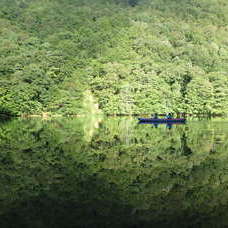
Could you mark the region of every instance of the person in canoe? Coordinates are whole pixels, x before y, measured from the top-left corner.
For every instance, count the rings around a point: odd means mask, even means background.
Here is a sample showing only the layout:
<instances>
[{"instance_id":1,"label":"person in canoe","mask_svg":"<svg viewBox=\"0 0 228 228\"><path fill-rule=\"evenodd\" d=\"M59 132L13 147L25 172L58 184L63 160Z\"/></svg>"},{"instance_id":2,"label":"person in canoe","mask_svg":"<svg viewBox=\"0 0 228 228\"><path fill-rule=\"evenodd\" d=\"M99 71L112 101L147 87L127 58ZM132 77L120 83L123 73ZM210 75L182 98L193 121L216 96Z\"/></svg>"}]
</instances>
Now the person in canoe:
<instances>
[{"instance_id":1,"label":"person in canoe","mask_svg":"<svg viewBox=\"0 0 228 228\"><path fill-rule=\"evenodd\" d=\"M172 119L173 118L171 113L168 113L168 115L166 115L166 119Z\"/></svg>"},{"instance_id":2,"label":"person in canoe","mask_svg":"<svg viewBox=\"0 0 228 228\"><path fill-rule=\"evenodd\" d=\"M153 119L158 119L158 114L156 113L151 115Z\"/></svg>"}]
</instances>

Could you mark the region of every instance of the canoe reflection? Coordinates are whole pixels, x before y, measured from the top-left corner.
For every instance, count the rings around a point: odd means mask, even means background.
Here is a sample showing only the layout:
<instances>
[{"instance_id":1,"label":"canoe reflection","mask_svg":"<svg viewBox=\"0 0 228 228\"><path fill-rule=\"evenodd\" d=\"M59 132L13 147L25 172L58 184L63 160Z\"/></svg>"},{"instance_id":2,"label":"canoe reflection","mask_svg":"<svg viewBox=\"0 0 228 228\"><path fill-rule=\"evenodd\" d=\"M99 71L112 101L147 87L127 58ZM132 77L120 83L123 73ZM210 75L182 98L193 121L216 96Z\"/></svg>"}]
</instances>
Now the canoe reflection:
<instances>
[{"instance_id":1,"label":"canoe reflection","mask_svg":"<svg viewBox=\"0 0 228 228\"><path fill-rule=\"evenodd\" d=\"M158 128L159 125L164 125L165 124L167 129L172 129L173 125L182 125L187 124L185 122L175 123L158 123L144 122L139 121L138 124L143 124L152 125L152 127L157 128Z\"/></svg>"}]
</instances>

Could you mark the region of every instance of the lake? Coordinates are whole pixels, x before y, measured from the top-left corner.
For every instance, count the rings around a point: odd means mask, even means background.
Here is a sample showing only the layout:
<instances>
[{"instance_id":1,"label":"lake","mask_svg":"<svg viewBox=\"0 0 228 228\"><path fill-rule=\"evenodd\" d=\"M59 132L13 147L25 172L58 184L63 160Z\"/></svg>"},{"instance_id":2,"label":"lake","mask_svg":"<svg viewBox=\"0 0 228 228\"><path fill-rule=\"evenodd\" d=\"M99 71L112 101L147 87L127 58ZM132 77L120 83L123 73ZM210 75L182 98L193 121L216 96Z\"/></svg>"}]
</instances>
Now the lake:
<instances>
[{"instance_id":1,"label":"lake","mask_svg":"<svg viewBox=\"0 0 228 228\"><path fill-rule=\"evenodd\" d=\"M121 118L113 117L105 118L93 116L85 118L29 119L15 119L0 123L0 227L6 228L23 227L35 228L86 227L210 227L228 227L228 120L223 119L201 120L190 120L184 125L174 125L170 127L165 125L137 124L137 118Z\"/></svg>"}]
</instances>

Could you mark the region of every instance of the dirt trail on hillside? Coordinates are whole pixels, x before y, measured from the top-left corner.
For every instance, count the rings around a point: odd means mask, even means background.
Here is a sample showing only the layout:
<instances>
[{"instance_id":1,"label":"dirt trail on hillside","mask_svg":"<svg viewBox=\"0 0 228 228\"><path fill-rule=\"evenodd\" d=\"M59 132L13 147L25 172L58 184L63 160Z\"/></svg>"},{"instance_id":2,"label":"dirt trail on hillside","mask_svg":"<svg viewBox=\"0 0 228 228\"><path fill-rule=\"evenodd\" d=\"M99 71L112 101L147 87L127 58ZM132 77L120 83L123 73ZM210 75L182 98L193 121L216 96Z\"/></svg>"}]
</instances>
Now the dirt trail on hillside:
<instances>
[{"instance_id":1,"label":"dirt trail on hillside","mask_svg":"<svg viewBox=\"0 0 228 228\"><path fill-rule=\"evenodd\" d=\"M84 106L86 110L89 114L97 114L101 113L101 111L98 107L98 104L97 104L93 95L91 91L90 90L86 90L84 94Z\"/></svg>"}]
</instances>

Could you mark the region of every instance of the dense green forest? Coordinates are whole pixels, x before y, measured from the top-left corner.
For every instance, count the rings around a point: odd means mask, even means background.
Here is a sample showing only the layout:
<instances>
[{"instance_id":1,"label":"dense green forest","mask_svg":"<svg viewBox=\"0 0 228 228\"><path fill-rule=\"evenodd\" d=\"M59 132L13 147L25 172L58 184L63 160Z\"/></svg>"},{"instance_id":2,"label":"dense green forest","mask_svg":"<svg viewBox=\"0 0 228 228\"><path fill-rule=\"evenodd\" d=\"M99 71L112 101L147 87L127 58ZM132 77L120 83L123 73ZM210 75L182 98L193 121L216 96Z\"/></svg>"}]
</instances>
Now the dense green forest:
<instances>
[{"instance_id":1,"label":"dense green forest","mask_svg":"<svg viewBox=\"0 0 228 228\"><path fill-rule=\"evenodd\" d=\"M160 112L177 112L219 114L228 113L228 4L227 0L10 0L0 0L0 112L10 115L35 114L46 112L61 114L79 114L88 113L99 108L103 113L112 114L130 114Z\"/></svg>"},{"instance_id":2,"label":"dense green forest","mask_svg":"<svg viewBox=\"0 0 228 228\"><path fill-rule=\"evenodd\" d=\"M77 227L172 227L226 227L228 220L228 178L227 171L228 153L228 131L227 122L223 121L214 122L210 121L191 122L187 125L176 125L170 130L164 126L160 126L156 129L150 125L137 125L134 119L112 118L102 121L95 121L91 119L73 118L61 119L55 120L18 119L0 124L0 226L5 228L24 227L48 228ZM99 123L99 129L95 125Z\"/></svg>"}]
</instances>

